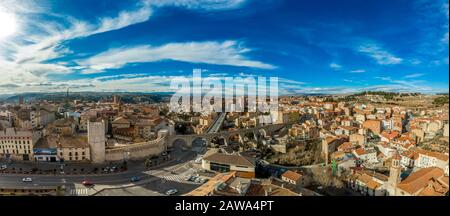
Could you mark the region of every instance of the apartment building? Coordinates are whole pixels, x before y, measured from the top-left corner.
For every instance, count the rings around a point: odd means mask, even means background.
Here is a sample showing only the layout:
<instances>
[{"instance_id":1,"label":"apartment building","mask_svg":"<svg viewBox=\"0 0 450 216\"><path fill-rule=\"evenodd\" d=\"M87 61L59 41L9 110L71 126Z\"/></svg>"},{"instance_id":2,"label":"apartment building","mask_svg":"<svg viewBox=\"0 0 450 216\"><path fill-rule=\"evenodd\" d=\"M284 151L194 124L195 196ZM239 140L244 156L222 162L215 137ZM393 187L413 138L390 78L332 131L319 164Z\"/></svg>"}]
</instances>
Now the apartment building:
<instances>
[{"instance_id":1,"label":"apartment building","mask_svg":"<svg viewBox=\"0 0 450 216\"><path fill-rule=\"evenodd\" d=\"M13 128L6 128L0 132L0 156L10 158L14 160L22 160L27 161L33 159L33 150L34 146L43 134L40 131L24 130Z\"/></svg>"}]
</instances>

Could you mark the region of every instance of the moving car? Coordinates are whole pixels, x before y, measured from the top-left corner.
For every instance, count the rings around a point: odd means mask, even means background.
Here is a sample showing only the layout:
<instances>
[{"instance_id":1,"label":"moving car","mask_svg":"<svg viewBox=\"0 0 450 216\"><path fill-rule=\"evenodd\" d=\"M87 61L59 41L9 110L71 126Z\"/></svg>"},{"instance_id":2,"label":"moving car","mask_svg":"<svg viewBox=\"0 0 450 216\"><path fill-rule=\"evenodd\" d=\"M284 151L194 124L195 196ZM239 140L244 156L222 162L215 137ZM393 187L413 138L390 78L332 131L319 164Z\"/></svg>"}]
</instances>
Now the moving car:
<instances>
[{"instance_id":1,"label":"moving car","mask_svg":"<svg viewBox=\"0 0 450 216\"><path fill-rule=\"evenodd\" d=\"M32 182L32 178L28 177L24 178L21 180L24 182Z\"/></svg>"},{"instance_id":2,"label":"moving car","mask_svg":"<svg viewBox=\"0 0 450 216\"><path fill-rule=\"evenodd\" d=\"M133 182L137 182L141 180L141 178L136 176L132 177L130 181Z\"/></svg>"},{"instance_id":3,"label":"moving car","mask_svg":"<svg viewBox=\"0 0 450 216\"><path fill-rule=\"evenodd\" d=\"M81 183L82 185L87 186L92 186L95 185L91 182L87 180L83 180Z\"/></svg>"},{"instance_id":4,"label":"moving car","mask_svg":"<svg viewBox=\"0 0 450 216\"><path fill-rule=\"evenodd\" d=\"M177 189L171 189L167 191L166 192L165 194L169 196L173 195L179 192L178 191Z\"/></svg>"}]
</instances>

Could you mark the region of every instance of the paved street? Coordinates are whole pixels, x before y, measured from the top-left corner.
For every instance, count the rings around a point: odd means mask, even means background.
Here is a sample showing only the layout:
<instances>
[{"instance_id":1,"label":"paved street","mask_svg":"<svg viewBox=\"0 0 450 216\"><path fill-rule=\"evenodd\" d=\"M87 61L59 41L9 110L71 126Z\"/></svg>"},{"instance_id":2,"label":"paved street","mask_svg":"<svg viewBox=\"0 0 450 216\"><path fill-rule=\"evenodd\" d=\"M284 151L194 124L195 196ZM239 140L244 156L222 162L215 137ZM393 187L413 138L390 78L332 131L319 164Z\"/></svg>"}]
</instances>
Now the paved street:
<instances>
[{"instance_id":1,"label":"paved street","mask_svg":"<svg viewBox=\"0 0 450 216\"><path fill-rule=\"evenodd\" d=\"M186 182L183 183L185 177L196 171L192 169L191 161L196 157L196 153L192 151L184 152L177 150L173 151L173 157L178 159L154 168L150 170L146 170L142 163L130 163L127 171L119 173L95 175L34 175L12 174L0 174L0 185L5 188L37 188L47 186L66 186L68 195L84 195L96 193L106 188L121 187L124 185L131 186L135 185L148 184L157 189L156 191L161 191L171 187L172 183L179 187L178 190L182 191L185 186L193 185ZM87 188L80 184L83 180L88 180L96 185L91 188ZM140 177L141 181L134 183L130 183L130 179L135 176ZM22 182L23 177L31 177L33 182ZM156 187L152 185L161 185Z\"/></svg>"}]
</instances>

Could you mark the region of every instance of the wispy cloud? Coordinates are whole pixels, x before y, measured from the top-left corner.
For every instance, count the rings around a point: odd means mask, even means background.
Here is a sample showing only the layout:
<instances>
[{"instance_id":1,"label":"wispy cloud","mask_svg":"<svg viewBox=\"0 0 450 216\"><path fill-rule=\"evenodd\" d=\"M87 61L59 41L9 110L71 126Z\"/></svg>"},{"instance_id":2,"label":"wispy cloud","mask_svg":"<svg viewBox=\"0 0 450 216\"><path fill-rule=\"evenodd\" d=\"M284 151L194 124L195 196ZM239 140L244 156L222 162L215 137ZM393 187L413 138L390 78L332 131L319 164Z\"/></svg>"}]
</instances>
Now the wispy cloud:
<instances>
[{"instance_id":1,"label":"wispy cloud","mask_svg":"<svg viewBox=\"0 0 450 216\"><path fill-rule=\"evenodd\" d=\"M232 9L236 8L240 6L246 2L246 0L145 0L144 3L148 5L163 7L164 6L171 6L182 7L190 9L198 9L215 10Z\"/></svg>"},{"instance_id":2,"label":"wispy cloud","mask_svg":"<svg viewBox=\"0 0 450 216\"><path fill-rule=\"evenodd\" d=\"M422 84L426 81L422 80L413 80L393 79L390 77L374 77L376 78L387 82L390 83L398 85L411 89L411 91L419 91L419 89L423 89L424 87L420 85ZM419 77L422 75L412 74L413 77ZM418 90L413 90L416 88ZM405 78L407 78L406 75Z\"/></svg>"},{"instance_id":3,"label":"wispy cloud","mask_svg":"<svg viewBox=\"0 0 450 216\"><path fill-rule=\"evenodd\" d=\"M49 11L52 6L44 7L38 7L30 1L25 1L18 4L14 1L10 0L1 1L0 9L7 8L9 11L16 12L22 15L18 21L23 25L17 33L14 40L4 41L0 41L0 70L3 74L0 83L15 82L42 82L52 78L47 75L53 74L70 73L77 72L79 68L71 66L65 62L53 61L56 59L62 58L72 54L72 50L65 46L65 42L75 39L89 37L94 35L122 29L132 25L148 21L151 17L155 8L167 6L184 7L188 9L219 10L237 8L246 1L240 0L223 1L219 0L203 0L199 1L181 0L158 1L148 0L144 0L139 2L133 7L118 12L115 16L101 17L94 21L81 20L70 16L57 14L57 12ZM269 65L261 64L242 58L235 61L240 60L242 65L255 65L261 67L270 67ZM236 50L229 49L228 51L246 52L246 50L242 49ZM44 18L38 18L47 13ZM50 16L55 19L46 19ZM59 22L49 20L62 20ZM234 57L241 57L238 54Z\"/></svg>"},{"instance_id":4,"label":"wispy cloud","mask_svg":"<svg viewBox=\"0 0 450 216\"><path fill-rule=\"evenodd\" d=\"M363 69L358 69L356 70L351 70L350 73L364 73L367 71Z\"/></svg>"},{"instance_id":5,"label":"wispy cloud","mask_svg":"<svg viewBox=\"0 0 450 216\"><path fill-rule=\"evenodd\" d=\"M329 63L331 64L328 66L334 70L341 70L342 69L342 65L338 64L334 62L333 63Z\"/></svg>"},{"instance_id":6,"label":"wispy cloud","mask_svg":"<svg viewBox=\"0 0 450 216\"><path fill-rule=\"evenodd\" d=\"M383 65L387 65L398 64L402 62L404 60L401 58L397 57L389 52L378 45L374 43L366 43L357 47L357 51L365 54L369 56L374 59L377 63Z\"/></svg>"},{"instance_id":7,"label":"wispy cloud","mask_svg":"<svg viewBox=\"0 0 450 216\"><path fill-rule=\"evenodd\" d=\"M415 78L420 77L425 75L422 73L413 73L415 74L410 74L403 77L406 78Z\"/></svg>"},{"instance_id":8,"label":"wispy cloud","mask_svg":"<svg viewBox=\"0 0 450 216\"><path fill-rule=\"evenodd\" d=\"M60 17L65 20L66 25L62 25L58 23L42 20L36 23L33 17L23 16L19 22L27 24L26 28L23 26L17 34L21 36L9 41L0 41L0 70L3 74L2 82L20 81L25 82L42 82L48 79L47 75L51 74L70 73L74 70L64 62L52 62L51 60L63 57L72 53L69 49L63 46L64 42L75 39L120 29L138 23L148 20L151 15L151 8L142 6L134 10L126 10L119 12L117 16L100 18L97 23L91 23L73 18L68 16ZM28 12L31 11L21 7L17 10Z\"/></svg>"},{"instance_id":9,"label":"wispy cloud","mask_svg":"<svg viewBox=\"0 0 450 216\"><path fill-rule=\"evenodd\" d=\"M201 63L250 67L264 69L275 69L273 65L249 59L243 55L251 50L244 47L235 41L228 41L222 42L208 41L205 42L172 43L156 47L145 45L112 49L84 60L76 61L79 65L85 68L83 73L100 73L107 69L114 69L121 68L130 63L140 63L155 62L165 60L171 60L195 63Z\"/></svg>"}]
</instances>

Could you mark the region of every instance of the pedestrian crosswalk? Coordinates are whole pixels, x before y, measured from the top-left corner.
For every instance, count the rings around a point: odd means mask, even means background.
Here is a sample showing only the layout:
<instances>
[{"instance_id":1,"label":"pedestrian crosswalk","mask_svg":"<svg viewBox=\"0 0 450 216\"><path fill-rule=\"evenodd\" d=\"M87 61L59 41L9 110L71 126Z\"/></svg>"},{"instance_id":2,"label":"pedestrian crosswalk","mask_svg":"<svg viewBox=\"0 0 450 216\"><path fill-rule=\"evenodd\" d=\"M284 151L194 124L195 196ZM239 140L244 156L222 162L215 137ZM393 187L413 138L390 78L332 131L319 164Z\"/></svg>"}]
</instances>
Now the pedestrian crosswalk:
<instances>
[{"instance_id":1,"label":"pedestrian crosswalk","mask_svg":"<svg viewBox=\"0 0 450 216\"><path fill-rule=\"evenodd\" d=\"M181 174L178 174L164 175L160 177L164 180L162 181L169 181L182 182L186 182L186 177L187 177L195 173L196 171L196 170L192 168L188 169L188 170Z\"/></svg>"},{"instance_id":2,"label":"pedestrian crosswalk","mask_svg":"<svg viewBox=\"0 0 450 216\"><path fill-rule=\"evenodd\" d=\"M91 189L87 188L74 188L76 189L71 189L70 191L70 195L73 196L88 196L89 194L89 190Z\"/></svg>"}]
</instances>

